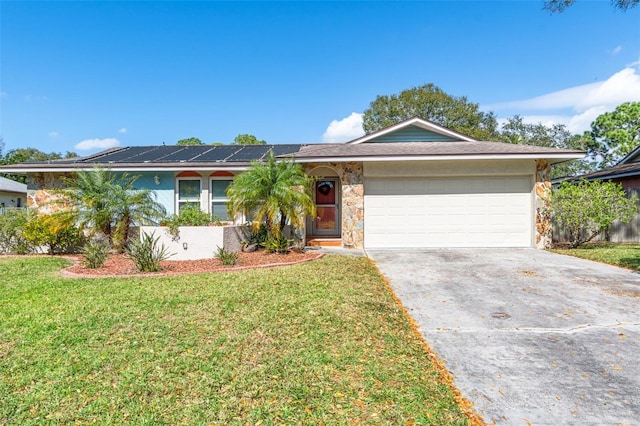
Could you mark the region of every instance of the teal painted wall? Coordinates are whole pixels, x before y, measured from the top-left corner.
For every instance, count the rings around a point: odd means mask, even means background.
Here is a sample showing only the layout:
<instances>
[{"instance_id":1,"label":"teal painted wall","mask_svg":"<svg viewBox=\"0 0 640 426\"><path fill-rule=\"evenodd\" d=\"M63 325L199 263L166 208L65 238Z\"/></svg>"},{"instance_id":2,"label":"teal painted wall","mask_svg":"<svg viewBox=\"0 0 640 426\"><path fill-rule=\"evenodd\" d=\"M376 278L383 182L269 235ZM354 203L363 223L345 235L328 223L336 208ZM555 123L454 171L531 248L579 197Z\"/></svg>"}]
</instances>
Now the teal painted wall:
<instances>
[{"instance_id":1,"label":"teal painted wall","mask_svg":"<svg viewBox=\"0 0 640 426\"><path fill-rule=\"evenodd\" d=\"M409 126L394 132L371 139L368 143L374 142L445 142L459 140L451 137L442 135L416 126Z\"/></svg>"},{"instance_id":2,"label":"teal painted wall","mask_svg":"<svg viewBox=\"0 0 640 426\"><path fill-rule=\"evenodd\" d=\"M157 197L156 200L165 207L167 214L170 215L175 213L175 194L174 190L175 176L174 172L129 172L128 175L140 176L135 183L135 187L139 189L144 188L149 189L155 192ZM155 184L154 177L157 175L160 179L160 185Z\"/></svg>"}]
</instances>

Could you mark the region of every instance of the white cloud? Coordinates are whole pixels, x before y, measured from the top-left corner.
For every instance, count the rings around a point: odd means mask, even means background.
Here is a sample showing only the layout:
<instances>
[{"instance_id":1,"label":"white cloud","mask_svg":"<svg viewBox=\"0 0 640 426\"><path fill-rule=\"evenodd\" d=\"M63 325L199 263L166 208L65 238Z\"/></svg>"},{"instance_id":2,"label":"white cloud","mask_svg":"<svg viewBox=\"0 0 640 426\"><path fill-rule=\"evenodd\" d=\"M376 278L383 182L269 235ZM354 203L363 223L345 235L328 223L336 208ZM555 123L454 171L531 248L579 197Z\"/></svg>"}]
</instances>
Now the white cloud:
<instances>
[{"instance_id":1,"label":"white cloud","mask_svg":"<svg viewBox=\"0 0 640 426\"><path fill-rule=\"evenodd\" d=\"M120 145L120 141L115 138L95 139L87 139L80 142L75 145L75 149L84 151L88 150L99 149L105 149L115 147Z\"/></svg>"},{"instance_id":2,"label":"white cloud","mask_svg":"<svg viewBox=\"0 0 640 426\"><path fill-rule=\"evenodd\" d=\"M347 117L341 120L333 120L328 126L323 135L323 142L328 143L342 143L359 137L364 135L364 131L362 127L363 119L362 114L354 112Z\"/></svg>"},{"instance_id":3,"label":"white cloud","mask_svg":"<svg viewBox=\"0 0 640 426\"><path fill-rule=\"evenodd\" d=\"M59 136L59 133L55 131L52 131L48 133L48 136L52 138L57 138L55 137Z\"/></svg>"},{"instance_id":4,"label":"white cloud","mask_svg":"<svg viewBox=\"0 0 640 426\"><path fill-rule=\"evenodd\" d=\"M608 79L592 90L588 92L584 99L576 105L575 109L579 112L583 112L589 109L600 106L615 107L621 103L629 101L640 101L640 75L637 69L633 68L625 68L612 76Z\"/></svg>"},{"instance_id":5,"label":"white cloud","mask_svg":"<svg viewBox=\"0 0 640 426\"><path fill-rule=\"evenodd\" d=\"M127 133L127 128L121 128L117 131L122 134Z\"/></svg>"},{"instance_id":6,"label":"white cloud","mask_svg":"<svg viewBox=\"0 0 640 426\"><path fill-rule=\"evenodd\" d=\"M8 93L4 92L0 92L0 98L7 98L9 96Z\"/></svg>"},{"instance_id":7,"label":"white cloud","mask_svg":"<svg viewBox=\"0 0 640 426\"><path fill-rule=\"evenodd\" d=\"M620 103L640 101L640 64L633 64L614 74L605 81L577 86L528 99L483 106L484 110L503 111L500 116L519 114L525 122L546 124L555 123L565 124L569 130L575 133L580 133L589 129L592 121L604 112L613 111Z\"/></svg>"},{"instance_id":8,"label":"white cloud","mask_svg":"<svg viewBox=\"0 0 640 426\"><path fill-rule=\"evenodd\" d=\"M623 48L621 45L617 45L612 51L611 54L614 56L621 52Z\"/></svg>"}]
</instances>

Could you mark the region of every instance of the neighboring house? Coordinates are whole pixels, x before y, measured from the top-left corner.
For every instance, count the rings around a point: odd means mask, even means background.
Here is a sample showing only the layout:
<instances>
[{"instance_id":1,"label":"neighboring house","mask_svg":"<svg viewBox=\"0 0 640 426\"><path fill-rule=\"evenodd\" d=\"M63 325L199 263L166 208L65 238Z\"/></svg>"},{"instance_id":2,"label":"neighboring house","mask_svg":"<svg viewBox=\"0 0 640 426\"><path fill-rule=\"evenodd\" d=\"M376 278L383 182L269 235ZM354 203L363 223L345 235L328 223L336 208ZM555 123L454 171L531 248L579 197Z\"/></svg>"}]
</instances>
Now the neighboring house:
<instances>
[{"instance_id":1,"label":"neighboring house","mask_svg":"<svg viewBox=\"0 0 640 426\"><path fill-rule=\"evenodd\" d=\"M318 177L314 193L317 215L307 220L306 235L308 239L316 237L334 238L345 248L464 247L548 247L552 241L547 199L550 187L550 164L583 157L583 152L531 146L479 141L420 118L414 118L343 144L260 145L232 146L143 146L116 148L86 157L39 163L28 163L3 167L7 172L27 174L29 183L29 203L39 206L46 198L46 189L59 183L60 177L78 170L101 166L120 171L141 175L138 184L156 191L159 200L171 214L187 203L199 203L202 209L225 219L227 201L225 190L235 176L248 168L252 160L261 160L271 151L280 159L292 159L301 164L310 175Z\"/></svg>"},{"instance_id":2,"label":"neighboring house","mask_svg":"<svg viewBox=\"0 0 640 426\"><path fill-rule=\"evenodd\" d=\"M26 205L27 185L19 182L17 182L0 176L0 214L4 214L7 209L15 209L24 207Z\"/></svg>"},{"instance_id":3,"label":"neighboring house","mask_svg":"<svg viewBox=\"0 0 640 426\"><path fill-rule=\"evenodd\" d=\"M561 178L553 181L554 185L566 181L576 181L580 180L595 181L609 181L621 184L629 196L636 194L640 197L640 146L639 146L614 166L593 172L574 177L566 178ZM632 242L640 242L640 212L628 223L615 222L608 231L593 239L595 241ZM560 227L554 226L553 237L553 242L568 242L568 236Z\"/></svg>"},{"instance_id":4,"label":"neighboring house","mask_svg":"<svg viewBox=\"0 0 640 426\"><path fill-rule=\"evenodd\" d=\"M601 180L610 181L622 184L623 187L628 190L636 190L640 188L640 146L621 160L614 166L606 168L593 172L573 177L554 180L554 184L567 180L572 181L582 180L582 179L590 181Z\"/></svg>"}]
</instances>

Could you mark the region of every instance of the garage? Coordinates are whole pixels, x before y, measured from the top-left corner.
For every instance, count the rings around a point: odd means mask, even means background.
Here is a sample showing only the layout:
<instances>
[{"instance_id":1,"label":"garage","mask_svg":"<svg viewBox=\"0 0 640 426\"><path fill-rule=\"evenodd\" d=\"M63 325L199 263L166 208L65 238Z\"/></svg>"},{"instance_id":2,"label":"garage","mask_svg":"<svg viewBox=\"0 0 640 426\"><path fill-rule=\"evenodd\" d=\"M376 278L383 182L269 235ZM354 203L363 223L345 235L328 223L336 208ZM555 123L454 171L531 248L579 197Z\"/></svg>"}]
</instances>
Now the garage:
<instances>
[{"instance_id":1,"label":"garage","mask_svg":"<svg viewBox=\"0 0 640 426\"><path fill-rule=\"evenodd\" d=\"M365 178L364 189L364 248L469 247L529 247L533 246L532 231L532 203L533 175L510 175L493 177L477 176L431 178Z\"/></svg>"}]
</instances>

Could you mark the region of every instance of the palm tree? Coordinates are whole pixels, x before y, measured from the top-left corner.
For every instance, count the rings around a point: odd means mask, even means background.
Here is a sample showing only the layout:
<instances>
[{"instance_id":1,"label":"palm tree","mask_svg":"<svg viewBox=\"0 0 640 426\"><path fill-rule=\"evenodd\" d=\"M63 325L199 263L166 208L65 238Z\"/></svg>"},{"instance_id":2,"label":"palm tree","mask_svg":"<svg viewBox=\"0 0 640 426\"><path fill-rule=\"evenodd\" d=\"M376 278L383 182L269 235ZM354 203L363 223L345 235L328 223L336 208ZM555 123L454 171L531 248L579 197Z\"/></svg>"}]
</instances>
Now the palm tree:
<instances>
[{"instance_id":1,"label":"palm tree","mask_svg":"<svg viewBox=\"0 0 640 426\"><path fill-rule=\"evenodd\" d=\"M154 224L159 219L166 215L166 211L164 207L156 201L156 193L148 189L135 189L134 183L140 177L123 174L121 178L117 180L117 185L111 189L111 198L109 204L112 210L114 227L113 234L113 244L116 249L121 250L127 245L129 236L129 230L131 225L135 223L141 225Z\"/></svg>"},{"instance_id":2,"label":"palm tree","mask_svg":"<svg viewBox=\"0 0 640 426\"><path fill-rule=\"evenodd\" d=\"M78 218L79 225L82 229L89 228L94 232L100 232L109 237L111 235L113 215L109 205L110 196L109 195L115 185L115 175L107 170L97 167L89 171L80 171L76 173L74 177L63 180L67 188L63 192L65 198L57 200L58 202L65 203L69 200L73 205L74 211Z\"/></svg>"},{"instance_id":3,"label":"palm tree","mask_svg":"<svg viewBox=\"0 0 640 426\"><path fill-rule=\"evenodd\" d=\"M165 208L155 200L155 192L147 189L136 189L134 185L139 176L131 176L126 173L118 175L99 166L89 171L79 171L74 178L66 180L67 188L63 193L74 203L79 225L83 228L89 228L94 232L101 232L110 239L115 248L121 250L127 242L130 227L133 222L143 225L151 223L165 215Z\"/></svg>"},{"instance_id":4,"label":"palm tree","mask_svg":"<svg viewBox=\"0 0 640 426\"><path fill-rule=\"evenodd\" d=\"M274 154L270 152L265 163L253 162L250 169L238 176L228 188L227 193L229 200L229 210L232 216L242 213L251 213L253 217L253 228L257 229L264 223L271 238L280 239L284 228L287 223L296 228L303 227L305 214L315 214L315 207L311 190L313 180L305 174L301 166L291 161L276 161Z\"/></svg>"}]
</instances>

